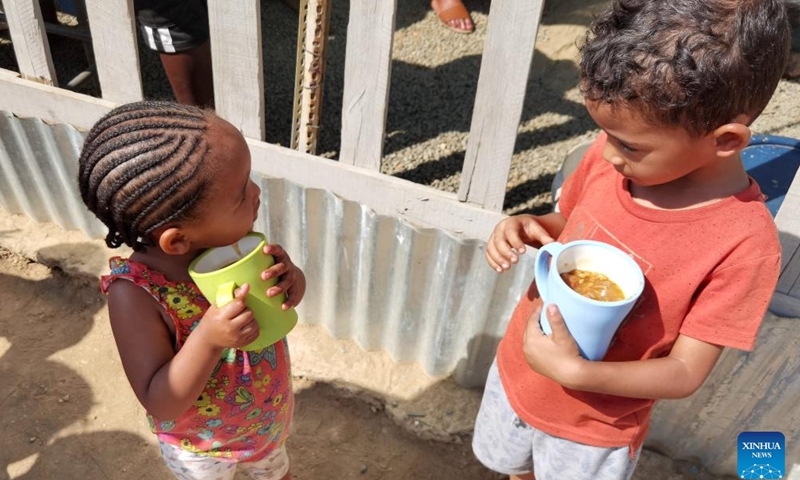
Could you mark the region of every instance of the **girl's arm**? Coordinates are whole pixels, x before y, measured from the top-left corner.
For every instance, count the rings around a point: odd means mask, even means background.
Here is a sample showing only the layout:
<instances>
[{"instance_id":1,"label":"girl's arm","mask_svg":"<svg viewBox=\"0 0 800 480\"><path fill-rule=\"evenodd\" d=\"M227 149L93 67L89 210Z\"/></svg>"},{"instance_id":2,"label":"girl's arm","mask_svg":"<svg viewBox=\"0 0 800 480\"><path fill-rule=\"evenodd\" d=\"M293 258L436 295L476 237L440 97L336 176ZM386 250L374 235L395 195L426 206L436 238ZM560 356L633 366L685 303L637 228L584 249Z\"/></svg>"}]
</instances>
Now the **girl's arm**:
<instances>
[{"instance_id":1,"label":"girl's arm","mask_svg":"<svg viewBox=\"0 0 800 480\"><path fill-rule=\"evenodd\" d=\"M245 286L238 291L235 300L220 309L211 307L179 351L175 353L170 332L162 319L161 308L148 292L128 281L114 281L109 288L109 312L112 329L125 373L139 401L149 413L160 419L174 419L190 408L204 390L211 373L219 361L225 345L230 346L246 345L257 338L258 330L250 311L245 309L243 298L249 289Z\"/></svg>"},{"instance_id":2,"label":"girl's arm","mask_svg":"<svg viewBox=\"0 0 800 480\"><path fill-rule=\"evenodd\" d=\"M708 343L680 334L668 357L628 362L591 362L580 357L577 345L569 333L557 308L548 311L548 320L553 331L552 335L545 337L538 324L538 310L529 320L525 334L524 349L529 365L536 371L571 389L636 398L669 399L685 398L694 393L704 382L721 354L723 347Z\"/></svg>"}]
</instances>

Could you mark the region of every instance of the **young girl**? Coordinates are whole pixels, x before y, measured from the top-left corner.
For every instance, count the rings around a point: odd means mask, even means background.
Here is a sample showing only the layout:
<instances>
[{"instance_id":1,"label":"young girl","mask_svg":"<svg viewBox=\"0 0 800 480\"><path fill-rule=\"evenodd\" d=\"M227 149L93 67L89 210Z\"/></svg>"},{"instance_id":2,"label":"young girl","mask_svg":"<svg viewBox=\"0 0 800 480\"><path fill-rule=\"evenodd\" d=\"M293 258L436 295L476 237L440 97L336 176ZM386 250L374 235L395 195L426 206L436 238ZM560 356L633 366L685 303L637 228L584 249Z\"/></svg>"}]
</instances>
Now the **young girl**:
<instances>
[{"instance_id":1,"label":"young girl","mask_svg":"<svg viewBox=\"0 0 800 480\"><path fill-rule=\"evenodd\" d=\"M258 327L244 300L250 287L246 284L238 290L234 301L221 308L209 304L188 276L188 264L205 249L233 244L251 231L259 209L260 190L250 179L250 154L244 139L235 127L206 110L164 102L138 102L118 107L97 122L88 134L80 159L79 176L81 195L87 206L110 230L105 242L113 249L125 243L135 251L128 259L115 257L110 260L111 273L101 279L101 288L109 297L110 321L124 370L137 397L147 411L151 429L157 435L165 462L179 479L233 479L236 469L246 470L255 479L290 479L285 445L293 410L289 355L285 339L261 351L240 351L258 336ZM263 252L275 256L276 264L262 273L262 278L280 277L279 283L267 291L268 296L286 293L285 310L300 303L305 291L305 276L279 245L268 245Z\"/></svg>"}]
</instances>

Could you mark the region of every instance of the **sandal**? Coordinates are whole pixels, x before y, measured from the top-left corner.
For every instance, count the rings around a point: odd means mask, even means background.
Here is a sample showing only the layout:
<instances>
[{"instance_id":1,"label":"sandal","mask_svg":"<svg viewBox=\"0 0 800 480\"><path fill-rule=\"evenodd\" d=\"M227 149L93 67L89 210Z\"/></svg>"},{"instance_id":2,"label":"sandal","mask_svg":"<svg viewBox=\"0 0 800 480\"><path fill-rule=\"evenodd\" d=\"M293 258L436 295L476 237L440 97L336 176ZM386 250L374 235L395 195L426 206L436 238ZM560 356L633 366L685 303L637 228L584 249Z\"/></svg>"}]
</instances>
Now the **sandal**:
<instances>
[{"instance_id":1,"label":"sandal","mask_svg":"<svg viewBox=\"0 0 800 480\"><path fill-rule=\"evenodd\" d=\"M472 20L468 11L461 0L435 0L431 0L431 6L438 17L443 24L455 32L467 34L474 32L474 23ZM464 29L458 28L450 24L454 20L467 20L473 24L471 28ZM437 6L441 1L448 4L442 8L437 8Z\"/></svg>"}]
</instances>

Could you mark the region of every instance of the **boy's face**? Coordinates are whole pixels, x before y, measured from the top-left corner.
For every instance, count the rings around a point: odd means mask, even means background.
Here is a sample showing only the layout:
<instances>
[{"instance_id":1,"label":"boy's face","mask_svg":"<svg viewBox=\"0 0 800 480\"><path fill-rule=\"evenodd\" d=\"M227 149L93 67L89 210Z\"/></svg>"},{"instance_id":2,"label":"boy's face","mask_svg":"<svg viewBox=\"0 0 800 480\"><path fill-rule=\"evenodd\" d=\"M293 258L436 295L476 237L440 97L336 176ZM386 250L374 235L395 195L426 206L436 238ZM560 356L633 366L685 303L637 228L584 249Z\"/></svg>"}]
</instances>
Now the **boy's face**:
<instances>
[{"instance_id":1,"label":"boy's face","mask_svg":"<svg viewBox=\"0 0 800 480\"><path fill-rule=\"evenodd\" d=\"M607 133L608 139L603 154L604 159L613 165L616 170L635 184L641 186L663 185L688 176L696 175L717 159L716 141L713 134L708 134L702 137L693 137L680 127L671 127L657 126L647 121L634 109L627 107L613 107L605 103L586 100L588 111L599 127Z\"/></svg>"}]
</instances>

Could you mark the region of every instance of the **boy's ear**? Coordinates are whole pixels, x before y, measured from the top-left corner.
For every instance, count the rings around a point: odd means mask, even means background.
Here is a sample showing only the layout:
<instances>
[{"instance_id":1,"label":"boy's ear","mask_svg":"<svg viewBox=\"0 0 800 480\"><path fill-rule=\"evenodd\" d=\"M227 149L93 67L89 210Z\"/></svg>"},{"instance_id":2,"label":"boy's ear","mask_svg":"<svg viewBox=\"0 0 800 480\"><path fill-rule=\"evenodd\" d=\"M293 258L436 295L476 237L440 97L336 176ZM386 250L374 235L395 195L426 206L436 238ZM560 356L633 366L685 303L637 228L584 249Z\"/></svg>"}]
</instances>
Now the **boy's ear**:
<instances>
[{"instance_id":1,"label":"boy's ear","mask_svg":"<svg viewBox=\"0 0 800 480\"><path fill-rule=\"evenodd\" d=\"M714 135L717 154L720 157L729 157L738 153L748 145L751 135L750 129L745 124L739 123L728 123L720 127L714 131Z\"/></svg>"},{"instance_id":2,"label":"boy's ear","mask_svg":"<svg viewBox=\"0 0 800 480\"><path fill-rule=\"evenodd\" d=\"M170 255L182 255L188 252L191 246L191 242L180 228L174 227L168 227L160 232L156 233L158 239L157 242L162 251Z\"/></svg>"}]
</instances>

